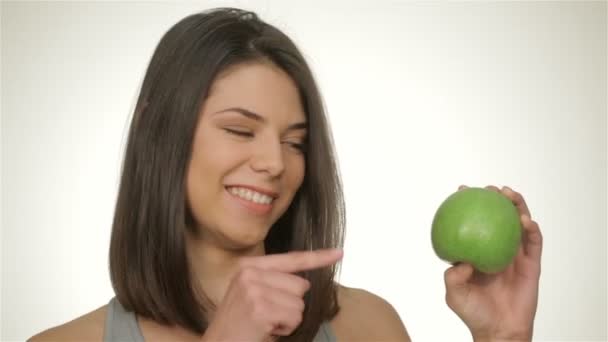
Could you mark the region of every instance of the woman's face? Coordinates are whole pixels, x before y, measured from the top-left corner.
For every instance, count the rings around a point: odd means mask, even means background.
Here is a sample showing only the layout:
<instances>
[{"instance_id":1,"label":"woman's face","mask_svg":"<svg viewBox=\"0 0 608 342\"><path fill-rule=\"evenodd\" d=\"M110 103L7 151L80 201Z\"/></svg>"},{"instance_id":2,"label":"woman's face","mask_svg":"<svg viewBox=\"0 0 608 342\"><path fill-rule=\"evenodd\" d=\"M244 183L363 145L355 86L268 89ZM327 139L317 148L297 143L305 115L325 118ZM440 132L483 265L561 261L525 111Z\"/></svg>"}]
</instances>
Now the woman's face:
<instances>
[{"instance_id":1,"label":"woman's face","mask_svg":"<svg viewBox=\"0 0 608 342\"><path fill-rule=\"evenodd\" d=\"M300 148L306 137L306 118L295 83L284 71L269 63L241 63L223 72L214 82L202 109L194 137L193 148L187 174L187 198L201 238L220 244L224 248L234 249L252 247L263 242L270 228L287 209L304 178L305 157Z\"/></svg>"}]
</instances>

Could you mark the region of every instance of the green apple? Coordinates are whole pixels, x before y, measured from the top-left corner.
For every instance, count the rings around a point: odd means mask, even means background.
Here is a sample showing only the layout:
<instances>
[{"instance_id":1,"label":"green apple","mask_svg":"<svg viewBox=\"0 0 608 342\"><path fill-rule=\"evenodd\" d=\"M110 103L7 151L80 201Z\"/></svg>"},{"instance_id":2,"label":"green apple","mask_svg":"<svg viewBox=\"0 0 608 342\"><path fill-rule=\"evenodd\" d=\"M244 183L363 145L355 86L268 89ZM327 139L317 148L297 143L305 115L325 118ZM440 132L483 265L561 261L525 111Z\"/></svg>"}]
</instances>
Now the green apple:
<instances>
[{"instance_id":1,"label":"green apple","mask_svg":"<svg viewBox=\"0 0 608 342\"><path fill-rule=\"evenodd\" d=\"M451 263L463 262L472 264L475 269L484 273L491 274L503 271L513 260L520 246L522 232L520 218L517 209L508 197L502 194L488 189L472 187L463 189L452 194L440 205L433 219L431 236L433 248L438 257Z\"/></svg>"}]
</instances>

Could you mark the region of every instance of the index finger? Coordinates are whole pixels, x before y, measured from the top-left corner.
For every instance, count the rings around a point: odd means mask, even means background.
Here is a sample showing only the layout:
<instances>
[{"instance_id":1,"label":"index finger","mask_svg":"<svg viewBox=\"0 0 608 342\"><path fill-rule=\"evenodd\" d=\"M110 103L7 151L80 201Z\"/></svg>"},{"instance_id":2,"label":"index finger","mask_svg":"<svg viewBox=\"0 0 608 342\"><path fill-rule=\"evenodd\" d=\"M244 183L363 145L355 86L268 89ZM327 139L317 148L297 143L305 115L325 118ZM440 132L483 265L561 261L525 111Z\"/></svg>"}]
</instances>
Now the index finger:
<instances>
[{"instance_id":1,"label":"index finger","mask_svg":"<svg viewBox=\"0 0 608 342\"><path fill-rule=\"evenodd\" d=\"M251 257L245 258L241 260L241 266L248 266L268 270L272 270L281 272L292 273L320 268L332 265L341 259L344 252L340 249L323 249L312 251L294 251L286 253Z\"/></svg>"}]
</instances>

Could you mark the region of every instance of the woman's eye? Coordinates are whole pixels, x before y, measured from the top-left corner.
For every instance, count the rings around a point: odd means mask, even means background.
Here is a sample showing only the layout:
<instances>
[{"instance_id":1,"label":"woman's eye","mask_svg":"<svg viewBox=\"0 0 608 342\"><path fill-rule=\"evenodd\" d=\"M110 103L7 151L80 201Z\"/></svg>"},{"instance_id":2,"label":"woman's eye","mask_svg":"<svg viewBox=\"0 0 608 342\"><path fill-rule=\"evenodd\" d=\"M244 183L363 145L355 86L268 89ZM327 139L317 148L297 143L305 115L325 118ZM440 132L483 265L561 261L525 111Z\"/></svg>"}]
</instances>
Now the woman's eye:
<instances>
[{"instance_id":1,"label":"woman's eye","mask_svg":"<svg viewBox=\"0 0 608 342\"><path fill-rule=\"evenodd\" d=\"M242 137L250 137L248 138L254 137L254 133L247 131L239 130L224 128L224 130L230 134L235 135ZM286 142L286 144L300 153L305 153L306 147L307 146L303 143L298 143Z\"/></svg>"},{"instance_id":2,"label":"woman's eye","mask_svg":"<svg viewBox=\"0 0 608 342\"><path fill-rule=\"evenodd\" d=\"M225 131L231 134L239 136L248 137L253 137L253 133L252 132L236 130L224 128Z\"/></svg>"},{"instance_id":3,"label":"woman's eye","mask_svg":"<svg viewBox=\"0 0 608 342\"><path fill-rule=\"evenodd\" d=\"M294 143L288 143L291 147L295 149L299 152L301 153L305 153L305 150L306 148L304 144Z\"/></svg>"}]
</instances>

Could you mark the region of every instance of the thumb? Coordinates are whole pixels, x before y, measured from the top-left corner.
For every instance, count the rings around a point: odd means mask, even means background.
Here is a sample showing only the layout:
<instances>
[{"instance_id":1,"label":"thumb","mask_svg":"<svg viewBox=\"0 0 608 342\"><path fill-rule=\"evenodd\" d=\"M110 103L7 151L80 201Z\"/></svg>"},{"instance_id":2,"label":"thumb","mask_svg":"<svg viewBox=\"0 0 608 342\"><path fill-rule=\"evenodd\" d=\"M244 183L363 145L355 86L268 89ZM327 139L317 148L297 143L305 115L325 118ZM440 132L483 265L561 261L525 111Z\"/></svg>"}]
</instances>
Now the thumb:
<instances>
[{"instance_id":1,"label":"thumb","mask_svg":"<svg viewBox=\"0 0 608 342\"><path fill-rule=\"evenodd\" d=\"M448 296L458 296L465 293L469 291L469 286L468 282L472 275L474 270L471 264L464 263L459 263L447 269L444 274L444 278L446 289Z\"/></svg>"}]
</instances>

